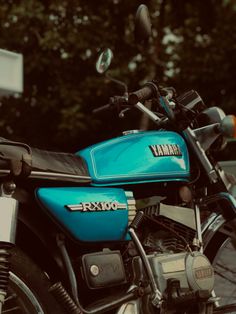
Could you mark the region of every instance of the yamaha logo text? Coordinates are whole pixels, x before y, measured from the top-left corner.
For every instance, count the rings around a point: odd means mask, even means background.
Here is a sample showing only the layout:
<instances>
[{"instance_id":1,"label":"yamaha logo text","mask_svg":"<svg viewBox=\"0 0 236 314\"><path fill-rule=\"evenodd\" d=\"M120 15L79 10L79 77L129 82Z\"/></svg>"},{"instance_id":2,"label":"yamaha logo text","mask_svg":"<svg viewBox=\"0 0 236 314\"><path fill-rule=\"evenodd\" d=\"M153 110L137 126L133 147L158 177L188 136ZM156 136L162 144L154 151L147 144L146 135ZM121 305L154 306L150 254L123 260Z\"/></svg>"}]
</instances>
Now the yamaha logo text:
<instances>
[{"instance_id":1,"label":"yamaha logo text","mask_svg":"<svg viewBox=\"0 0 236 314\"><path fill-rule=\"evenodd\" d=\"M72 205L66 205L65 207L72 211L90 212L105 211L109 211L122 210L126 209L126 204L119 203L116 201L112 201L114 202L81 202L80 204Z\"/></svg>"},{"instance_id":2,"label":"yamaha logo text","mask_svg":"<svg viewBox=\"0 0 236 314\"><path fill-rule=\"evenodd\" d=\"M182 153L179 145L175 144L164 144L160 145L151 145L149 146L152 152L155 157L168 156L182 156Z\"/></svg>"}]
</instances>

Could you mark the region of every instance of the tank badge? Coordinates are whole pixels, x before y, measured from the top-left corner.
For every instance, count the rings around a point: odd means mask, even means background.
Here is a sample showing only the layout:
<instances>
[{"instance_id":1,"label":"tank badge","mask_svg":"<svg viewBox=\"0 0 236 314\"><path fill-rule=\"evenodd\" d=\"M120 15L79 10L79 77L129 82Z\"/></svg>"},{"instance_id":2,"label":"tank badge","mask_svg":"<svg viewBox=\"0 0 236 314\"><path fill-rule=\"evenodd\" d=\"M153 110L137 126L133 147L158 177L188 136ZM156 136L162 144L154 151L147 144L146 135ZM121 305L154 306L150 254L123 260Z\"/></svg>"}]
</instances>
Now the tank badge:
<instances>
[{"instance_id":1,"label":"tank badge","mask_svg":"<svg viewBox=\"0 0 236 314\"><path fill-rule=\"evenodd\" d=\"M113 202L81 202L80 204L72 205L65 205L65 207L72 211L90 212L105 211L109 211L124 210L128 207L127 206L125 203L119 203L115 201Z\"/></svg>"},{"instance_id":2,"label":"tank badge","mask_svg":"<svg viewBox=\"0 0 236 314\"><path fill-rule=\"evenodd\" d=\"M160 145L150 145L149 147L151 150L154 156L154 157L171 156L182 156L182 153L179 145L175 144L162 144Z\"/></svg>"}]
</instances>

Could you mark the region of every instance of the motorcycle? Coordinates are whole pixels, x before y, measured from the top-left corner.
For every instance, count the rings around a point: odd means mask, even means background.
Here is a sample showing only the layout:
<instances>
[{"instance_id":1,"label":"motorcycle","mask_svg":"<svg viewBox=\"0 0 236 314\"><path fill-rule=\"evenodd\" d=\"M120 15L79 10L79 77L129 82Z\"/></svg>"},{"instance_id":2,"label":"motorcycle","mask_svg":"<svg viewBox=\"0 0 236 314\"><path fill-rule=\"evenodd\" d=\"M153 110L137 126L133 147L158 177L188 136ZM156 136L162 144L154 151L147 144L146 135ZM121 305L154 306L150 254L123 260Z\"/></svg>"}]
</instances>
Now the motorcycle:
<instances>
[{"instance_id":1,"label":"motorcycle","mask_svg":"<svg viewBox=\"0 0 236 314\"><path fill-rule=\"evenodd\" d=\"M75 313L93 314L98 313L136 314L143 313L219 313L236 312L235 282L235 228L236 202L230 192L235 179L224 172L213 158L213 153L223 146L225 137L236 137L236 117L227 115L218 107L207 108L198 93L192 90L178 97L173 88L163 88L154 80L135 92L110 98L109 104L97 109L101 112L110 108L117 108L122 115L131 108L136 108L148 116L156 124L156 130L150 131L133 130L125 132L122 136L93 145L74 154L45 151L30 147L26 144L0 139L0 167L1 185L0 210L0 313ZM137 11L136 20L137 33L143 38L150 35L150 20L146 6L141 5ZM108 49L101 54L97 63L97 70L101 73L107 70L111 61L112 52ZM151 110L143 104L145 100L151 100L155 109Z\"/></svg>"}]
</instances>

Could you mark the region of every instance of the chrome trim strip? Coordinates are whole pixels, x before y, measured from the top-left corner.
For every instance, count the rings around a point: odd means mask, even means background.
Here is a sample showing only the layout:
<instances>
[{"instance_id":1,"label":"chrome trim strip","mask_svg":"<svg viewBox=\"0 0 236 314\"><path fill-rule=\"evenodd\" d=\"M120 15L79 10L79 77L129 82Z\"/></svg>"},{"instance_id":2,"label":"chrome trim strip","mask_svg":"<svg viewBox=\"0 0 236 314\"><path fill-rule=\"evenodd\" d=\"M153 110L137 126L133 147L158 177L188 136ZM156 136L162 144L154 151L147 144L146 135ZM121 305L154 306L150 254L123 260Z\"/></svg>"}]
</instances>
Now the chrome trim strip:
<instances>
[{"instance_id":1,"label":"chrome trim strip","mask_svg":"<svg viewBox=\"0 0 236 314\"><path fill-rule=\"evenodd\" d=\"M111 211L120 210L126 210L127 205L125 204L127 203L119 203L115 201L113 202L82 202L79 204L73 204L65 205L65 207L72 211L91 212ZM103 208L104 203L105 204L110 205L109 208ZM114 208L112 206L113 204Z\"/></svg>"},{"instance_id":2,"label":"chrome trim strip","mask_svg":"<svg viewBox=\"0 0 236 314\"><path fill-rule=\"evenodd\" d=\"M61 180L59 179L69 180L73 179L74 180L78 180L82 182L91 182L91 177L87 176L72 175L68 174L58 173L42 171L32 171L30 177L31 178L41 178L48 179ZM10 173L10 170L5 170L1 169L0 171L0 175L5 175Z\"/></svg>"},{"instance_id":3,"label":"chrome trim strip","mask_svg":"<svg viewBox=\"0 0 236 314\"><path fill-rule=\"evenodd\" d=\"M41 178L41 177L55 178L55 179L59 178L68 179L72 179L83 180L85 182L89 182L91 181L91 177L87 176L72 175L59 173L47 172L36 171L32 171L30 177Z\"/></svg>"}]
</instances>

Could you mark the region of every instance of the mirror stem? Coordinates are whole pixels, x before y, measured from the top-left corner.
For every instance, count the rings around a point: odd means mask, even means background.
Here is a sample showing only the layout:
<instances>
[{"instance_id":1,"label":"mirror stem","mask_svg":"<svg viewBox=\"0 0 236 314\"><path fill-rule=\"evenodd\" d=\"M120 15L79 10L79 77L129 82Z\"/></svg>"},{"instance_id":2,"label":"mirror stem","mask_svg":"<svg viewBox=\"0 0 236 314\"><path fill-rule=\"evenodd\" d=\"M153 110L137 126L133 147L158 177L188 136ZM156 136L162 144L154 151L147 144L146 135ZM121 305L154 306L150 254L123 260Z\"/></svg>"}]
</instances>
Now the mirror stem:
<instances>
[{"instance_id":1,"label":"mirror stem","mask_svg":"<svg viewBox=\"0 0 236 314\"><path fill-rule=\"evenodd\" d=\"M124 88L125 92L123 93L128 94L128 89L127 85L123 82L119 80L115 79L112 77L107 73L104 75L110 80L120 85Z\"/></svg>"}]
</instances>

